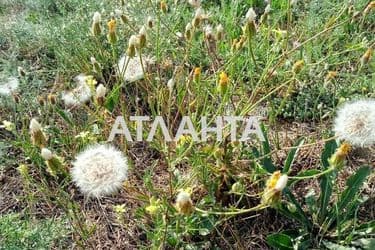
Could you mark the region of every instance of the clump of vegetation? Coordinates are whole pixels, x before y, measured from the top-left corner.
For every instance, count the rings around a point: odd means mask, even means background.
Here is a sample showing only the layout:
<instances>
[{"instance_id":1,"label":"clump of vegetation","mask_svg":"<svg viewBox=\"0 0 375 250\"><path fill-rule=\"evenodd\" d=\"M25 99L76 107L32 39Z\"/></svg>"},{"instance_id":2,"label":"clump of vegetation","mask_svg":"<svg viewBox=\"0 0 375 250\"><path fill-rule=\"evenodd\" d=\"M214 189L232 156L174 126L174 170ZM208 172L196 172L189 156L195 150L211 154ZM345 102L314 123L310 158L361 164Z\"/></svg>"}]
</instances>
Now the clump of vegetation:
<instances>
[{"instance_id":1,"label":"clump of vegetation","mask_svg":"<svg viewBox=\"0 0 375 250\"><path fill-rule=\"evenodd\" d=\"M79 0L59 1L40 0L22 2L6 1L0 5L1 17L7 25L1 29L0 46L5 51L1 54L0 101L1 108L0 155L10 155L2 164L0 180L6 184L2 189L5 203L16 202L15 206L0 206L0 243L8 248L65 248L75 246L86 248L103 248L208 249L247 248L251 249L370 248L374 245L374 184L375 106L372 74L374 41L372 30L374 2L362 1L342 3L338 1L227 1L125 1L84 3ZM309 126L308 131L289 131L290 126L303 122ZM16 200L9 191L20 185ZM238 117L258 117L255 123ZM253 130L257 138L243 132ZM232 136L241 130L242 138Z\"/></svg>"}]
</instances>

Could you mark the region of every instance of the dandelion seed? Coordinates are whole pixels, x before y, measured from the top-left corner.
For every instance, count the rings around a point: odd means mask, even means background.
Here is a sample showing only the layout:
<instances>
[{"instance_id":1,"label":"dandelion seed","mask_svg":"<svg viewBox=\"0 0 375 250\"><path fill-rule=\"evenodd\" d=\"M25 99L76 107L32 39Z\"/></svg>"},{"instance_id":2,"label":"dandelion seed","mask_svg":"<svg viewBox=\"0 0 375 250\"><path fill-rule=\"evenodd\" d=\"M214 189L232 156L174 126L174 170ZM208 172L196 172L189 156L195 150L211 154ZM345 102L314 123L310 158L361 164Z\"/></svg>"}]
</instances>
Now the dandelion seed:
<instances>
[{"instance_id":1,"label":"dandelion seed","mask_svg":"<svg viewBox=\"0 0 375 250\"><path fill-rule=\"evenodd\" d=\"M267 5L264 11L265 14L269 14L271 12L271 8L270 4L267 4Z\"/></svg>"},{"instance_id":2,"label":"dandelion seed","mask_svg":"<svg viewBox=\"0 0 375 250\"><path fill-rule=\"evenodd\" d=\"M17 78L13 77L9 77L6 82L0 82L0 95L9 96L11 95L18 89L19 85L19 81Z\"/></svg>"},{"instance_id":3,"label":"dandelion seed","mask_svg":"<svg viewBox=\"0 0 375 250\"><path fill-rule=\"evenodd\" d=\"M72 179L79 188L81 192L90 197L99 197L113 194L119 190L122 186L124 181L127 179L128 165L127 158L123 156L122 152L109 145L96 145L87 148L82 152L77 155L76 159L73 163L73 167L71 171Z\"/></svg>"},{"instance_id":4,"label":"dandelion seed","mask_svg":"<svg viewBox=\"0 0 375 250\"><path fill-rule=\"evenodd\" d=\"M205 37L208 41L213 40L214 38L214 36L212 26L208 25L203 28L203 29Z\"/></svg>"},{"instance_id":5,"label":"dandelion seed","mask_svg":"<svg viewBox=\"0 0 375 250\"><path fill-rule=\"evenodd\" d=\"M176 202L175 206L179 214L188 215L192 213L194 209L193 204L193 203L190 197L190 193L187 192L183 190L181 190L178 194L176 200Z\"/></svg>"},{"instance_id":6,"label":"dandelion seed","mask_svg":"<svg viewBox=\"0 0 375 250\"><path fill-rule=\"evenodd\" d=\"M375 100L371 99L366 100L362 100L346 103L338 109L336 117L334 123L334 127L333 129L336 135L339 139L344 140L355 146L369 146L375 144Z\"/></svg>"},{"instance_id":7,"label":"dandelion seed","mask_svg":"<svg viewBox=\"0 0 375 250\"><path fill-rule=\"evenodd\" d=\"M139 56L131 58L128 57L124 55L125 56L121 57L118 63L118 69L121 71L117 73L126 81L129 82L134 82L144 78L144 76L145 72L144 72L142 67L142 63L143 61L144 65L146 71L148 64L148 60L146 57L142 56L142 62L141 61L139 57ZM128 59L130 61L127 63Z\"/></svg>"},{"instance_id":8,"label":"dandelion seed","mask_svg":"<svg viewBox=\"0 0 375 250\"><path fill-rule=\"evenodd\" d=\"M97 87L96 92L96 98L97 102L99 105L103 105L104 103L104 98L106 94L107 90L105 86L102 84L101 84Z\"/></svg>"},{"instance_id":9,"label":"dandelion seed","mask_svg":"<svg viewBox=\"0 0 375 250\"><path fill-rule=\"evenodd\" d=\"M140 44L139 37L135 35L132 35L129 40L129 44L127 50L127 55L132 58L135 57L136 53L136 49L140 47Z\"/></svg>"}]
</instances>

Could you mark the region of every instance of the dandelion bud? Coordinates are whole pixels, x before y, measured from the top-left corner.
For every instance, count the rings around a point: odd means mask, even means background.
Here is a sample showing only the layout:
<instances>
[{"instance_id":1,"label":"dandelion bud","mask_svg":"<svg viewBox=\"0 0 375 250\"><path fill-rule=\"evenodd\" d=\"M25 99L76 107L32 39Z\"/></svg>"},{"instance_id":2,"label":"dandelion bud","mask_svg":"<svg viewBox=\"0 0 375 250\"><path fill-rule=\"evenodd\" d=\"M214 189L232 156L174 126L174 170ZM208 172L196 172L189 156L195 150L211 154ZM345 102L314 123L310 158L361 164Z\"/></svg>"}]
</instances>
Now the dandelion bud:
<instances>
[{"instance_id":1,"label":"dandelion bud","mask_svg":"<svg viewBox=\"0 0 375 250\"><path fill-rule=\"evenodd\" d=\"M208 26L205 26L203 30L204 32L205 38L207 41L211 41L215 39L214 36L212 28L210 25L206 25Z\"/></svg>"},{"instance_id":2,"label":"dandelion bud","mask_svg":"<svg viewBox=\"0 0 375 250\"><path fill-rule=\"evenodd\" d=\"M329 162L331 167L337 168L340 169L345 164L345 160L351 150L351 145L348 143L343 143L330 158L328 161Z\"/></svg>"},{"instance_id":3,"label":"dandelion bud","mask_svg":"<svg viewBox=\"0 0 375 250\"><path fill-rule=\"evenodd\" d=\"M91 57L90 59L91 63L93 66L93 72L98 73L102 72L101 71L101 66L94 57Z\"/></svg>"},{"instance_id":4,"label":"dandelion bud","mask_svg":"<svg viewBox=\"0 0 375 250\"><path fill-rule=\"evenodd\" d=\"M154 22L152 17L150 16L148 16L147 20L147 24L148 28L152 29L154 25Z\"/></svg>"},{"instance_id":5,"label":"dandelion bud","mask_svg":"<svg viewBox=\"0 0 375 250\"><path fill-rule=\"evenodd\" d=\"M39 105L44 106L45 104L45 98L42 96L38 96L37 98Z\"/></svg>"},{"instance_id":6,"label":"dandelion bud","mask_svg":"<svg viewBox=\"0 0 375 250\"><path fill-rule=\"evenodd\" d=\"M291 213L295 213L297 209L295 205L292 203L288 202L287 204L287 208Z\"/></svg>"},{"instance_id":7,"label":"dandelion bud","mask_svg":"<svg viewBox=\"0 0 375 250\"><path fill-rule=\"evenodd\" d=\"M49 103L52 105L55 105L57 101L57 99L56 95L52 94L49 94L47 98Z\"/></svg>"},{"instance_id":8,"label":"dandelion bud","mask_svg":"<svg viewBox=\"0 0 375 250\"><path fill-rule=\"evenodd\" d=\"M37 120L33 118L30 123L30 132L31 138L33 145L43 148L46 144L47 143L47 139L42 130L42 129L41 125L37 122Z\"/></svg>"},{"instance_id":9,"label":"dandelion bud","mask_svg":"<svg viewBox=\"0 0 375 250\"><path fill-rule=\"evenodd\" d=\"M99 36L101 33L101 26L100 24L101 20L101 16L99 12L95 12L93 16L93 21L91 31L94 36Z\"/></svg>"},{"instance_id":10,"label":"dandelion bud","mask_svg":"<svg viewBox=\"0 0 375 250\"><path fill-rule=\"evenodd\" d=\"M167 85L168 88L170 93L174 92L173 91L173 87L174 89L175 82L174 78L172 78L168 80Z\"/></svg>"},{"instance_id":11,"label":"dandelion bud","mask_svg":"<svg viewBox=\"0 0 375 250\"><path fill-rule=\"evenodd\" d=\"M293 72L297 74L299 73L304 65L304 61L302 60L297 60L299 61L295 62L292 68Z\"/></svg>"},{"instance_id":12,"label":"dandelion bud","mask_svg":"<svg viewBox=\"0 0 375 250\"><path fill-rule=\"evenodd\" d=\"M188 215L192 213L194 209L192 200L189 193L185 191L180 191L177 196L175 206L179 214Z\"/></svg>"},{"instance_id":13,"label":"dandelion bud","mask_svg":"<svg viewBox=\"0 0 375 250\"><path fill-rule=\"evenodd\" d=\"M42 157L45 161L48 169L47 168L48 171L51 175L56 177L59 174L66 175L66 172L63 166L63 164L61 160L48 149L47 148L43 148L41 151L41 155Z\"/></svg>"},{"instance_id":14,"label":"dandelion bud","mask_svg":"<svg viewBox=\"0 0 375 250\"><path fill-rule=\"evenodd\" d=\"M103 105L104 101L104 98L107 91L106 87L102 84L99 84L96 90L96 99L99 105Z\"/></svg>"},{"instance_id":15,"label":"dandelion bud","mask_svg":"<svg viewBox=\"0 0 375 250\"><path fill-rule=\"evenodd\" d=\"M221 72L219 76L218 86L218 90L221 94L225 94L228 88L229 80L229 79L226 73L225 72Z\"/></svg>"},{"instance_id":16,"label":"dandelion bud","mask_svg":"<svg viewBox=\"0 0 375 250\"><path fill-rule=\"evenodd\" d=\"M166 2L163 0L160 2L160 8L163 13L166 13L168 11L168 7Z\"/></svg>"},{"instance_id":17,"label":"dandelion bud","mask_svg":"<svg viewBox=\"0 0 375 250\"><path fill-rule=\"evenodd\" d=\"M326 76L325 81L329 81L333 79L337 76L337 71L329 71Z\"/></svg>"},{"instance_id":18,"label":"dandelion bud","mask_svg":"<svg viewBox=\"0 0 375 250\"><path fill-rule=\"evenodd\" d=\"M116 29L116 21L113 19L111 19L108 23L109 32L107 36L109 43L114 44L117 42Z\"/></svg>"},{"instance_id":19,"label":"dandelion bud","mask_svg":"<svg viewBox=\"0 0 375 250\"><path fill-rule=\"evenodd\" d=\"M200 7L196 10L193 20L192 24L194 28L199 27L199 26L201 23L202 19L204 15L204 10Z\"/></svg>"},{"instance_id":20,"label":"dandelion bud","mask_svg":"<svg viewBox=\"0 0 375 250\"><path fill-rule=\"evenodd\" d=\"M219 41L223 39L224 31L224 29L222 25L220 23L216 28L216 39Z\"/></svg>"},{"instance_id":21,"label":"dandelion bud","mask_svg":"<svg viewBox=\"0 0 375 250\"><path fill-rule=\"evenodd\" d=\"M362 57L361 56L360 62L362 66L365 64L367 64L370 60L372 56L372 48L368 48L367 50Z\"/></svg>"},{"instance_id":22,"label":"dandelion bud","mask_svg":"<svg viewBox=\"0 0 375 250\"><path fill-rule=\"evenodd\" d=\"M200 67L196 67L194 70L193 77L194 81L200 81L201 72L201 68Z\"/></svg>"},{"instance_id":23,"label":"dandelion bud","mask_svg":"<svg viewBox=\"0 0 375 250\"><path fill-rule=\"evenodd\" d=\"M129 40L129 43L127 51L127 55L132 58L136 55L136 48L139 47L139 38L137 36L133 35L132 35Z\"/></svg>"},{"instance_id":24,"label":"dandelion bud","mask_svg":"<svg viewBox=\"0 0 375 250\"><path fill-rule=\"evenodd\" d=\"M139 44L140 48L144 48L146 45L146 30L145 26L142 26L139 32Z\"/></svg>"},{"instance_id":25,"label":"dandelion bud","mask_svg":"<svg viewBox=\"0 0 375 250\"><path fill-rule=\"evenodd\" d=\"M27 74L26 73L23 67L19 66L17 69L19 76L23 77Z\"/></svg>"},{"instance_id":26,"label":"dandelion bud","mask_svg":"<svg viewBox=\"0 0 375 250\"><path fill-rule=\"evenodd\" d=\"M185 28L185 36L186 40L191 40L192 36L192 28L193 28L191 24L192 23L188 23Z\"/></svg>"}]
</instances>

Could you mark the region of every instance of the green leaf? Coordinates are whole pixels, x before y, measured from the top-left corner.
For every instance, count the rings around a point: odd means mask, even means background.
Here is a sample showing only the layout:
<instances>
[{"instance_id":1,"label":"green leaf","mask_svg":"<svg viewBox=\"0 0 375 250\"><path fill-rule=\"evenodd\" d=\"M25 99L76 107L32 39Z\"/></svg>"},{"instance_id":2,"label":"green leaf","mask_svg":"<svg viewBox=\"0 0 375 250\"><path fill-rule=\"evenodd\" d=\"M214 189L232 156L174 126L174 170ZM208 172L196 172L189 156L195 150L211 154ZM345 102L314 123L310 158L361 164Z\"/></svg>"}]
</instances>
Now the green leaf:
<instances>
[{"instance_id":1,"label":"green leaf","mask_svg":"<svg viewBox=\"0 0 375 250\"><path fill-rule=\"evenodd\" d=\"M367 177L371 172L371 168L368 166L364 166L357 170L357 172L348 179L346 183L347 188L344 191L341 195L337 204L338 211L341 213L351 209L347 209L349 204L351 203L356 195L359 191Z\"/></svg>"},{"instance_id":2,"label":"green leaf","mask_svg":"<svg viewBox=\"0 0 375 250\"><path fill-rule=\"evenodd\" d=\"M110 111L112 112L117 105L119 101L120 88L117 87L116 89L116 86L108 96L106 99L105 107Z\"/></svg>"},{"instance_id":3,"label":"green leaf","mask_svg":"<svg viewBox=\"0 0 375 250\"><path fill-rule=\"evenodd\" d=\"M262 142L263 151L263 155L266 155L271 153L271 149L264 124L262 124L260 125L262 133L265 139L266 140ZM262 167L270 173L272 173L277 170L276 169L276 168L272 162L271 156L269 155L262 160Z\"/></svg>"},{"instance_id":4,"label":"green leaf","mask_svg":"<svg viewBox=\"0 0 375 250\"><path fill-rule=\"evenodd\" d=\"M70 126L74 126L74 124L72 120L70 118L65 112L64 110L60 109L57 107L55 107L56 112L60 115L63 120L67 122Z\"/></svg>"},{"instance_id":5,"label":"green leaf","mask_svg":"<svg viewBox=\"0 0 375 250\"><path fill-rule=\"evenodd\" d=\"M282 173L284 173L288 174L293 163L296 157L301 145L303 145L303 144L305 140L304 138L301 138L297 140L297 143L295 143L294 148L290 150L286 159Z\"/></svg>"},{"instance_id":6,"label":"green leaf","mask_svg":"<svg viewBox=\"0 0 375 250\"><path fill-rule=\"evenodd\" d=\"M328 174L321 177L320 183L320 187L321 191L319 199L319 212L318 217L320 222L322 223L325 219L328 209L327 211L328 203L329 203L332 192L332 185L333 179L336 174L335 172L332 172ZM331 140L327 142L326 143L324 149L321 156L321 162L323 170L325 170L329 168L329 164L328 160L336 150L338 145L337 144L335 140Z\"/></svg>"},{"instance_id":7,"label":"green leaf","mask_svg":"<svg viewBox=\"0 0 375 250\"><path fill-rule=\"evenodd\" d=\"M292 250L293 248L293 243L292 238L285 234L281 233L278 233L274 234L268 235L266 240L268 245L276 249L284 250Z\"/></svg>"}]
</instances>

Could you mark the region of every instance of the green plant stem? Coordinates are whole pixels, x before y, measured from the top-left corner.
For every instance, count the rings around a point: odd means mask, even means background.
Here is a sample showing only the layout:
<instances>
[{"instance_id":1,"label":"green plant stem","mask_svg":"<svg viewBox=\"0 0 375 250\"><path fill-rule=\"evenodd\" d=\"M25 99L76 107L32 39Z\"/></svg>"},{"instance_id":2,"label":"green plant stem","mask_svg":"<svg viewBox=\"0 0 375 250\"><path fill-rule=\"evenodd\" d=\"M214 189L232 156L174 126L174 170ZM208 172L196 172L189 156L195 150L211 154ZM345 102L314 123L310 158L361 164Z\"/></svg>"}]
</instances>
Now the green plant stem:
<instances>
[{"instance_id":1,"label":"green plant stem","mask_svg":"<svg viewBox=\"0 0 375 250\"><path fill-rule=\"evenodd\" d=\"M258 211L265 209L265 208L269 207L269 206L262 204L260 204L256 206L251 208L245 209L238 209L234 211L208 211L200 209L196 207L195 208L196 211L202 213L206 214L219 215L228 215L228 216L232 215L236 215L243 214L251 212Z\"/></svg>"}]
</instances>

